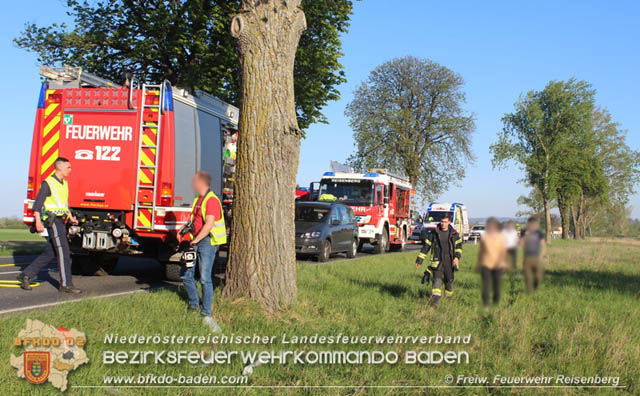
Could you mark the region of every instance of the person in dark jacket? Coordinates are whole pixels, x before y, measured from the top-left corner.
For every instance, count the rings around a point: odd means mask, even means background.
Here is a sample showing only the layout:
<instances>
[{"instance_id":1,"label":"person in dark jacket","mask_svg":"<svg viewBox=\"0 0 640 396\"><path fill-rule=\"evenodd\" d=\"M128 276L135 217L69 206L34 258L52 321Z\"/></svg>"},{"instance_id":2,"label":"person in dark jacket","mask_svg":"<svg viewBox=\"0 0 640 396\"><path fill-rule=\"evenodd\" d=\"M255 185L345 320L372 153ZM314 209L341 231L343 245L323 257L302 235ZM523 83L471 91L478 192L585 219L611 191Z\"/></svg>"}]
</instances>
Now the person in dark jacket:
<instances>
[{"instance_id":1,"label":"person in dark jacket","mask_svg":"<svg viewBox=\"0 0 640 396\"><path fill-rule=\"evenodd\" d=\"M424 274L427 282L432 276L433 280L431 294L429 304L435 307L439 306L444 284L444 292L446 297L451 297L453 294L454 272L459 269L459 261L461 257L463 241L459 234L451 225L451 216L445 213L436 229L431 231L423 231L421 238L423 242L423 246L416 260L416 267L419 268L427 258L427 254L431 251L431 259Z\"/></svg>"}]
</instances>

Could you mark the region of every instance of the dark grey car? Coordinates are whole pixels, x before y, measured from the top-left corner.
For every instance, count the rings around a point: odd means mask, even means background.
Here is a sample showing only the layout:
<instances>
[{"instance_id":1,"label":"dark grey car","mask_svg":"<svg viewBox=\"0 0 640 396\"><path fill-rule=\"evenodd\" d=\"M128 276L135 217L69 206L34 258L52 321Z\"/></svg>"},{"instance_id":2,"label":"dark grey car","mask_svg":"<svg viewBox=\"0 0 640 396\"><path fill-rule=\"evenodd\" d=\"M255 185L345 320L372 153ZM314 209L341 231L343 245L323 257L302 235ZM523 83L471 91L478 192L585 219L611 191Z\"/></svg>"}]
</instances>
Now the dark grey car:
<instances>
[{"instance_id":1,"label":"dark grey car","mask_svg":"<svg viewBox=\"0 0 640 396\"><path fill-rule=\"evenodd\" d=\"M306 201L308 202L297 202L295 212L295 235L296 253L302 255L315 255L321 263L327 261L332 253L345 252L350 259L356 256L358 245L358 226L351 208L344 204Z\"/></svg>"}]
</instances>

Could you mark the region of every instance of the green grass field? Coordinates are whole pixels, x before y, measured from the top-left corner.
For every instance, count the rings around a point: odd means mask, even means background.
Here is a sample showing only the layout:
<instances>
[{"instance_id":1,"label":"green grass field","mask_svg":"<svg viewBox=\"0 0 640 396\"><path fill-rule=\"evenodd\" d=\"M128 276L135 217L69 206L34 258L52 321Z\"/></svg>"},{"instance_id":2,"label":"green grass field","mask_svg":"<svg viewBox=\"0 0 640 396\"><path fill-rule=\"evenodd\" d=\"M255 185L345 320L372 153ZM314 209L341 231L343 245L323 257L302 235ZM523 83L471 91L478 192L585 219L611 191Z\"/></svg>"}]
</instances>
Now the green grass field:
<instances>
[{"instance_id":1,"label":"green grass field","mask_svg":"<svg viewBox=\"0 0 640 396\"><path fill-rule=\"evenodd\" d=\"M14 229L0 229L0 256L19 255L24 255L39 254L44 249L45 243L45 239L39 235L30 233L28 229L25 226L24 228Z\"/></svg>"},{"instance_id":2,"label":"green grass field","mask_svg":"<svg viewBox=\"0 0 640 396\"><path fill-rule=\"evenodd\" d=\"M215 316L226 334L253 335L309 335L427 335L471 335L470 345L317 346L309 345L285 346L278 342L271 346L216 345L214 350L280 350L291 349L322 350L349 349L395 351L402 355L409 350L466 350L470 357L470 364L438 365L264 365L255 368L247 385L256 386L335 386L446 385L446 375L517 376L531 375L618 376L623 389L554 388L550 389L468 388L447 389L329 388L248 389L148 388L68 389L69 395L231 395L399 395L489 395L513 394L522 395L636 395L640 393L640 246L636 244L553 241L542 290L532 296L524 294L521 276L517 274L515 291L510 293L509 280L505 277L502 304L488 316L480 308L480 278L474 270L476 246L465 245L461 271L456 274L456 292L452 300L444 300L437 311L426 307L425 287L420 284L421 271L414 268L415 252L336 261L326 265L298 263L298 303L287 312L275 317L264 315L254 303L243 299L232 301L221 299L217 289L214 304ZM12 345L12 338L24 327L26 318L37 319L49 324L84 331L89 339L86 349L91 361L69 374L70 385L103 385L103 375L172 374L240 375L243 365L238 359L230 365L203 366L171 365L105 366L101 361L104 350L169 349L210 350L211 346L106 346L103 341L107 332L129 335L207 335L198 314L186 313L182 293L166 289L119 298L82 301L37 312L0 318L0 362L3 366L0 387L6 395L45 395L59 392L48 384L35 386L17 378L9 363L9 354L22 352Z\"/></svg>"}]
</instances>

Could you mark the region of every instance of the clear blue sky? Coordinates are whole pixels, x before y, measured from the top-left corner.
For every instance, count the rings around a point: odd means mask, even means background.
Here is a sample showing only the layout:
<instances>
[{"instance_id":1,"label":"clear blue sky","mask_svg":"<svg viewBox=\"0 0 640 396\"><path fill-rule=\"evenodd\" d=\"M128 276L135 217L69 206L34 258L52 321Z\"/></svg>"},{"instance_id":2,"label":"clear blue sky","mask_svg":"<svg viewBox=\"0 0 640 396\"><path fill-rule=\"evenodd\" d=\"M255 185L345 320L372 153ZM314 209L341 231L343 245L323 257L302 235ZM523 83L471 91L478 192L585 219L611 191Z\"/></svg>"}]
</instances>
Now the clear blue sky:
<instances>
[{"instance_id":1,"label":"clear blue sky","mask_svg":"<svg viewBox=\"0 0 640 396\"><path fill-rule=\"evenodd\" d=\"M354 151L352 133L344 113L345 105L351 100L354 89L379 64L392 58L410 55L429 58L461 74L466 82L467 108L477 116L473 148L477 159L458 188L454 185L438 200L465 202L472 217L482 217L490 215L511 216L517 211L516 198L528 190L519 182L523 175L516 169L492 171L488 149L501 128L500 117L510 111L519 94L532 89L542 89L549 80L574 77L588 81L597 89L597 102L610 110L614 119L629 131L628 142L633 149L640 150L640 22L640 3L633 1L598 2L594 1L494 2L460 1L456 2L364 0L356 3L350 31L343 39L343 60L348 82L340 87L342 99L328 105L324 111L330 123L311 126L302 145L298 182L303 185L317 179L328 168L329 160L343 161ZM0 216L20 215L25 194L31 138L39 86L38 66L34 55L16 48L12 41L27 21L45 24L67 20L61 0L26 1L5 3L0 18L0 67L5 92L0 98L0 110L4 123L0 151L5 175L3 179L4 194L0 195ZM631 198L634 217L640 218L640 194Z\"/></svg>"}]
</instances>

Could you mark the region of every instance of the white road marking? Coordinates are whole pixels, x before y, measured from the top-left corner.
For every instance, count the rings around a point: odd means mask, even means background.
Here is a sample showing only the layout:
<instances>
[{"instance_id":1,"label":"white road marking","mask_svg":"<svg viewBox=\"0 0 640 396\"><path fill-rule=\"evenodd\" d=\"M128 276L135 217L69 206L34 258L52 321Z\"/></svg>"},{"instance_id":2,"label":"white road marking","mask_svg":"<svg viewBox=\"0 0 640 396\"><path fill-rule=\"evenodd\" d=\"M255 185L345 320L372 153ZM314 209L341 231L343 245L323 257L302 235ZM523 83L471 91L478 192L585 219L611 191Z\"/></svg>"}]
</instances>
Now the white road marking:
<instances>
[{"instance_id":1,"label":"white road marking","mask_svg":"<svg viewBox=\"0 0 640 396\"><path fill-rule=\"evenodd\" d=\"M0 272L0 275L9 274L18 274L22 272L20 271L8 271L6 272Z\"/></svg>"},{"instance_id":2,"label":"white road marking","mask_svg":"<svg viewBox=\"0 0 640 396\"><path fill-rule=\"evenodd\" d=\"M88 299L94 299L114 297L132 294L147 291L146 289L137 289L139 290L134 290L101 295L63 301L58 302L35 305L10 309L6 310L0 311L0 316L7 314L12 313L35 309L45 308L63 304L81 301Z\"/></svg>"}]
</instances>

